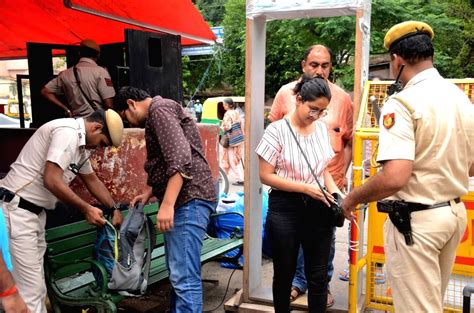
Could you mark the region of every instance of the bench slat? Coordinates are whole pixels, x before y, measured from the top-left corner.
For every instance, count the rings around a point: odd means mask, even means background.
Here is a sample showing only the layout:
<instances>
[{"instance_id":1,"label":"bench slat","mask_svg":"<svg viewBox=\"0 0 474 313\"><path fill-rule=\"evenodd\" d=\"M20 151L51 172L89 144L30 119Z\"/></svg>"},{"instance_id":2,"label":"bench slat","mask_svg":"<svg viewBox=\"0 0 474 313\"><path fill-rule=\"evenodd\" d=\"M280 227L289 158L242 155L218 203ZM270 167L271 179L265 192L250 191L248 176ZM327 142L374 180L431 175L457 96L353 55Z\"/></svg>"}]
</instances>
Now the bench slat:
<instances>
[{"instance_id":1,"label":"bench slat","mask_svg":"<svg viewBox=\"0 0 474 313\"><path fill-rule=\"evenodd\" d=\"M57 270L54 272L55 280L67 278L77 276L77 274L82 273L83 273L90 270L90 264L82 263L78 264L73 264L62 268Z\"/></svg>"},{"instance_id":2,"label":"bench slat","mask_svg":"<svg viewBox=\"0 0 474 313\"><path fill-rule=\"evenodd\" d=\"M71 235L75 235L81 232L84 232L95 228L95 225L90 225L84 220L76 222L65 225L54 227L47 230L46 235L46 241L48 242L57 240L60 238L68 237ZM155 217L154 223L156 223L156 214L158 211L158 207L157 203L152 203L145 205L144 210L145 214L151 218ZM128 211L126 210L122 211L122 213L124 216L128 215Z\"/></svg>"},{"instance_id":3,"label":"bench slat","mask_svg":"<svg viewBox=\"0 0 474 313\"><path fill-rule=\"evenodd\" d=\"M50 242L76 235L80 233L95 230L95 225L90 225L84 221L79 221L69 224L48 229L45 236L47 242Z\"/></svg>"},{"instance_id":4,"label":"bench slat","mask_svg":"<svg viewBox=\"0 0 474 313\"><path fill-rule=\"evenodd\" d=\"M80 221L46 230L47 252L45 258L45 265L51 275L47 277L47 284L56 284L60 289L63 294L77 298L79 305L92 305L92 303L83 303L86 297L90 298L89 291L89 286L94 283L94 279L91 273L91 265L88 263L72 264L58 270L58 264L66 262L72 263L77 260L92 260L93 248L96 238L96 227L88 224L84 221ZM234 238L226 239L221 239L210 237L206 237L203 242L200 261L203 263L216 259L224 254L237 248L242 247L243 243L243 239ZM152 256L148 285L166 279L169 274L165 264L164 241L164 235L158 232L156 233L156 244ZM146 214L156 226L156 220L158 208L158 203L153 203L145 206L144 210ZM122 297L115 293L110 294L113 303L117 303ZM58 295L50 295L59 301ZM122 212L125 217L128 213L127 210ZM86 281L84 277L90 277Z\"/></svg>"},{"instance_id":5,"label":"bench slat","mask_svg":"<svg viewBox=\"0 0 474 313\"><path fill-rule=\"evenodd\" d=\"M95 244L96 234L96 230L94 229L89 232L82 234L48 243L48 252L51 257L53 257L58 254L69 251L78 247L81 245L88 246Z\"/></svg>"}]
</instances>

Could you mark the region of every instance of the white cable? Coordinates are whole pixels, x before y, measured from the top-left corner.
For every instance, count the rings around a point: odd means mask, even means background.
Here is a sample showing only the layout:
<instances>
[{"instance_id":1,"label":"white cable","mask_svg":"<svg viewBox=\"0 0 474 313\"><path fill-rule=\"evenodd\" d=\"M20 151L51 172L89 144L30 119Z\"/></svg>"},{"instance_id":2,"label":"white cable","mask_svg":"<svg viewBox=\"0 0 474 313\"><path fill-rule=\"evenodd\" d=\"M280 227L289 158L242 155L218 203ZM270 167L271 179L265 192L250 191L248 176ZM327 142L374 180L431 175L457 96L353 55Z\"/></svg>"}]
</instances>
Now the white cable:
<instances>
[{"instance_id":1,"label":"white cable","mask_svg":"<svg viewBox=\"0 0 474 313\"><path fill-rule=\"evenodd\" d=\"M350 239L349 243L350 241L349 247L350 251L354 251L357 252L359 251L358 246L359 248L359 241L357 240L352 240ZM355 219L353 221L359 233L360 233L360 229L358 224L357 223Z\"/></svg>"}]
</instances>

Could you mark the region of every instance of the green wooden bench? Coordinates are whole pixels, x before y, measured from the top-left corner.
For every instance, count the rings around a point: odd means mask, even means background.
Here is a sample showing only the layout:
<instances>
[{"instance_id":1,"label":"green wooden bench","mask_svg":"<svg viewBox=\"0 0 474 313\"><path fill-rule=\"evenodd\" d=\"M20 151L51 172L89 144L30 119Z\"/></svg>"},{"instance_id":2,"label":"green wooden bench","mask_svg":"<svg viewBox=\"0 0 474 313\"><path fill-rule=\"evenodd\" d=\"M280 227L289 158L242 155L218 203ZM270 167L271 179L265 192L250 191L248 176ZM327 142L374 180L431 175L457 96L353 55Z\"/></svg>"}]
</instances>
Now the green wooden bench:
<instances>
[{"instance_id":1,"label":"green wooden bench","mask_svg":"<svg viewBox=\"0 0 474 313\"><path fill-rule=\"evenodd\" d=\"M96 237L96 228L83 221L77 222L48 229L46 233L47 248L44 261L45 277L49 298L55 313L66 312L62 307L67 306L95 307L98 312L116 312L116 304L125 297L107 290L107 279L102 279L102 285L96 282L91 270L94 267L101 272L103 277L106 277L105 268L99 263L92 259L94 242ZM242 254L243 236L240 229L236 229L228 239L219 239L206 234L201 254L201 263L203 264L209 261L224 261L238 265L238 260ZM157 232L156 244L152 254L149 279L149 285L169 277L165 262L164 245L164 239L163 234ZM145 212L152 220L155 225L158 207L156 203L145 206ZM230 258L223 255L239 247L238 254ZM214 218L223 214L213 214L210 221Z\"/></svg>"}]
</instances>

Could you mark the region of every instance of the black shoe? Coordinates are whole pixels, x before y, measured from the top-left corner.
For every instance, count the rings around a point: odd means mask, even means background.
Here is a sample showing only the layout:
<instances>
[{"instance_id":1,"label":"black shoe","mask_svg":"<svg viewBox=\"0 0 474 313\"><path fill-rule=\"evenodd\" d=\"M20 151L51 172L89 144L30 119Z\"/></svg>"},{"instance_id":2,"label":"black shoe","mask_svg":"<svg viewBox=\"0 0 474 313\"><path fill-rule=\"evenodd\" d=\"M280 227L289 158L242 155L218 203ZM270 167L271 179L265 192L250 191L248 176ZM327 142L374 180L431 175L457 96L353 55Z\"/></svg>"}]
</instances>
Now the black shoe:
<instances>
[{"instance_id":1,"label":"black shoe","mask_svg":"<svg viewBox=\"0 0 474 313\"><path fill-rule=\"evenodd\" d=\"M237 181L233 183L232 184L232 185L237 186L243 186L244 184L244 182L242 181Z\"/></svg>"}]
</instances>

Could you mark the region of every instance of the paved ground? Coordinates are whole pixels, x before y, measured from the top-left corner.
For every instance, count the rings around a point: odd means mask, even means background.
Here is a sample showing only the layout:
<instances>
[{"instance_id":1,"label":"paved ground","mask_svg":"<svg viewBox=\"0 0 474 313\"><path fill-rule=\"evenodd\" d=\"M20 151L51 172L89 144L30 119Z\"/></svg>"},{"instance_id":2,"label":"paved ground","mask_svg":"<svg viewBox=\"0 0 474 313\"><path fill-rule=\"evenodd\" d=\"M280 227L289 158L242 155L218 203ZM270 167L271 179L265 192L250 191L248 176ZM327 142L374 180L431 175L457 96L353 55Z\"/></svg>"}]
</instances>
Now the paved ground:
<instances>
[{"instance_id":1,"label":"paved ground","mask_svg":"<svg viewBox=\"0 0 474 313\"><path fill-rule=\"evenodd\" d=\"M211 312L225 312L223 304L233 296L236 292L242 288L242 271L222 268L219 263L211 262L204 265L202 272L204 296L204 311ZM334 309L341 310L347 310L348 288L348 283L338 279L338 273L344 270L347 265L348 249L347 221L345 227L337 229L336 238L336 254L334 262L335 268L335 273L331 283L331 289L335 299ZM166 312L169 304L169 283L167 281L154 285L146 296L139 299L130 299L122 303L121 312ZM262 280L264 285L271 288L271 280L273 272L271 260L264 258L262 261ZM243 187L231 185L230 192L243 190ZM215 280L219 282L210 282L207 280ZM231 183L234 180L230 178Z\"/></svg>"}]
</instances>

